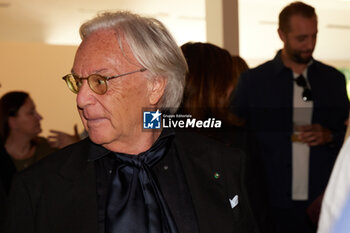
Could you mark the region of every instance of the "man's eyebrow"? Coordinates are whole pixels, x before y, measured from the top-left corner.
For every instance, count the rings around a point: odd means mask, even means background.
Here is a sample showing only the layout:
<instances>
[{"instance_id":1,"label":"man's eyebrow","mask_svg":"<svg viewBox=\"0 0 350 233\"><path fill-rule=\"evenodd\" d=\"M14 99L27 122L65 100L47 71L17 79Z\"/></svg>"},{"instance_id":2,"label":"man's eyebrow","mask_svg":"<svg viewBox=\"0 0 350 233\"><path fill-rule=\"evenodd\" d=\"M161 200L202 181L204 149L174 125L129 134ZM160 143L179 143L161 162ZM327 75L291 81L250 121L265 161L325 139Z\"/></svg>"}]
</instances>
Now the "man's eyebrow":
<instances>
[{"instance_id":1,"label":"man's eyebrow","mask_svg":"<svg viewBox=\"0 0 350 233\"><path fill-rule=\"evenodd\" d=\"M101 68L103 69L95 70L92 72L94 74L99 73L110 69L105 68Z\"/></svg>"},{"instance_id":2,"label":"man's eyebrow","mask_svg":"<svg viewBox=\"0 0 350 233\"><path fill-rule=\"evenodd\" d=\"M107 68L103 68L101 69L95 70L90 74L97 74L106 70L109 70ZM73 74L77 76L78 76L74 71L72 67L71 72L71 74Z\"/></svg>"},{"instance_id":3,"label":"man's eyebrow","mask_svg":"<svg viewBox=\"0 0 350 233\"><path fill-rule=\"evenodd\" d=\"M298 35L297 38L307 38L309 36L307 35Z\"/></svg>"}]
</instances>

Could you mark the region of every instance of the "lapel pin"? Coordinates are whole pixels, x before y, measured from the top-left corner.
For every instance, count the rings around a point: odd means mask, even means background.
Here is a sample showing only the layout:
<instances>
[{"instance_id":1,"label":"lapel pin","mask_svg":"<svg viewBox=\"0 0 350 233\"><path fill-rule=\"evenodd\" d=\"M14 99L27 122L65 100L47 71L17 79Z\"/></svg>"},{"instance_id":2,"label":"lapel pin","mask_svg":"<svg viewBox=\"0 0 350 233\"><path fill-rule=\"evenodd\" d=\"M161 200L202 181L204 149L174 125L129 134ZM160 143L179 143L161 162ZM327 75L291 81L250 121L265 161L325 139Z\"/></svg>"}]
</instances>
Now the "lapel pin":
<instances>
[{"instance_id":1,"label":"lapel pin","mask_svg":"<svg viewBox=\"0 0 350 233\"><path fill-rule=\"evenodd\" d=\"M214 176L215 179L219 179L220 177L220 175L217 171L216 173L215 171Z\"/></svg>"}]
</instances>

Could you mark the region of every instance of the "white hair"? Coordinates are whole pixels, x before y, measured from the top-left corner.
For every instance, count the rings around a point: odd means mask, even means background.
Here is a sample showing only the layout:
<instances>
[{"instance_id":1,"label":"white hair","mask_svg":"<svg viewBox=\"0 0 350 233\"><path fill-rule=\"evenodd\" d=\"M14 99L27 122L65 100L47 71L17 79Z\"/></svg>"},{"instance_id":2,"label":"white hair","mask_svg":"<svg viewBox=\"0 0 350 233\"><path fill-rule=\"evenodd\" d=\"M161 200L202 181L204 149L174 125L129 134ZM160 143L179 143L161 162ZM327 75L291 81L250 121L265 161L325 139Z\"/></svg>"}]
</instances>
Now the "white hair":
<instances>
[{"instance_id":1,"label":"white hair","mask_svg":"<svg viewBox=\"0 0 350 233\"><path fill-rule=\"evenodd\" d=\"M186 73L188 69L186 61L181 50L165 26L157 19L145 17L128 12L119 11L117 12L105 12L90 20L83 24L80 28L80 35L83 40L88 35L100 29L112 29L117 32L122 32L123 36L130 47L136 59L148 70L153 74L153 77L162 77L166 78L166 85L164 93L159 102L157 107L162 110L166 110L173 114L180 105L182 98L184 89ZM121 39L119 36L118 40L121 48Z\"/></svg>"}]
</instances>

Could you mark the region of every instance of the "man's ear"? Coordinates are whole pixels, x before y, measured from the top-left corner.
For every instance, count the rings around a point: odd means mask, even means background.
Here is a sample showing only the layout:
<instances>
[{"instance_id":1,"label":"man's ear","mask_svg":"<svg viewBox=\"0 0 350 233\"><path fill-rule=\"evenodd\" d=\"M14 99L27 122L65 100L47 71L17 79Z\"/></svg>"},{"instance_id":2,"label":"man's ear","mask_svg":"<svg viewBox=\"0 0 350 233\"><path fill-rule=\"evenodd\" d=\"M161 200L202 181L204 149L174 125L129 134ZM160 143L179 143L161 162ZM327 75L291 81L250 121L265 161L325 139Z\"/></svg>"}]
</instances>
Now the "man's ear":
<instances>
[{"instance_id":1,"label":"man's ear","mask_svg":"<svg viewBox=\"0 0 350 233\"><path fill-rule=\"evenodd\" d=\"M278 29L278 34L283 43L287 42L286 41L286 36L287 36L285 32L284 32L280 29Z\"/></svg>"},{"instance_id":2,"label":"man's ear","mask_svg":"<svg viewBox=\"0 0 350 233\"><path fill-rule=\"evenodd\" d=\"M150 81L149 89L150 93L149 97L149 101L151 105L156 105L159 101L162 96L163 96L167 81L167 79L163 77L159 76L155 77Z\"/></svg>"}]
</instances>

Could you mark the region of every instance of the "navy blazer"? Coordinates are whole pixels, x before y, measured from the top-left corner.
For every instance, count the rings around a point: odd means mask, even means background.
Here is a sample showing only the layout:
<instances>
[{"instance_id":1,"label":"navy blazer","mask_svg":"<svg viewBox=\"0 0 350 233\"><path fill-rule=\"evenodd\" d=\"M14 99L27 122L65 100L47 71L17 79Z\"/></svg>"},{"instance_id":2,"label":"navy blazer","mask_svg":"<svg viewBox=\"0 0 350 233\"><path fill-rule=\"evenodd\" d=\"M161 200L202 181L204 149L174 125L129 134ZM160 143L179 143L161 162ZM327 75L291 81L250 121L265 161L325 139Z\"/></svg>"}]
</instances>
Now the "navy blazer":
<instances>
[{"instance_id":1,"label":"navy blazer","mask_svg":"<svg viewBox=\"0 0 350 233\"><path fill-rule=\"evenodd\" d=\"M96 185L95 167L93 162L86 160L93 144L88 138L80 142L67 147L53 154L16 176L10 194L10 207L6 225L6 233L98 233ZM225 232L249 233L258 232L250 206L246 198L246 190L244 186L244 159L242 153L238 150L227 147L220 143L202 136L191 133L177 133L165 158L172 156L178 156L181 163L191 196L197 219L199 228L201 233ZM231 208L230 201L237 194L239 203L236 207ZM215 171L220 174L219 180L214 177Z\"/></svg>"},{"instance_id":2,"label":"navy blazer","mask_svg":"<svg viewBox=\"0 0 350 233\"><path fill-rule=\"evenodd\" d=\"M233 99L233 106L237 114L246 120L246 126L257 134L260 153L266 173L270 200L273 206L282 208L291 207L292 157L292 147L291 136L293 129L293 75L292 70L284 66L279 52L274 59L263 64L242 74ZM345 76L335 69L318 61L314 60L308 69L308 79L311 87L313 99L313 107L312 123L318 123L332 131L334 137L333 142L325 145L311 147L310 152L309 185L309 200L310 202L325 190L335 159L342 144L345 131L344 123L348 117L349 105L346 89Z\"/></svg>"}]
</instances>

